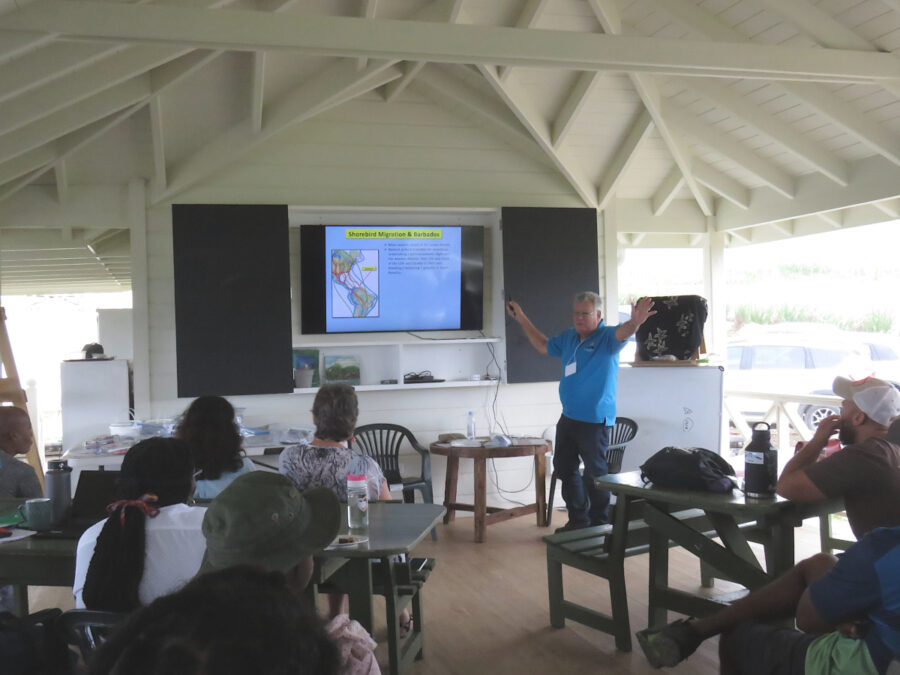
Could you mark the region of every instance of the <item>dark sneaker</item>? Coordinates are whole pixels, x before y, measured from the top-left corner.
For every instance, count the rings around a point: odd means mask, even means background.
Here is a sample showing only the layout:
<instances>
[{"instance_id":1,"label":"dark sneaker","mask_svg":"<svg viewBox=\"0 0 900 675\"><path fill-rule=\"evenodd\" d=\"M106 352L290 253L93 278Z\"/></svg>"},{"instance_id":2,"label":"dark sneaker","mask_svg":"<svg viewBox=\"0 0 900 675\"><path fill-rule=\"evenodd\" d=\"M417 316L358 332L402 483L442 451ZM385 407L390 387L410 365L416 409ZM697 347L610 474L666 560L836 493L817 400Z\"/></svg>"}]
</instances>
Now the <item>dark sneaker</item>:
<instances>
[{"instance_id":1,"label":"dark sneaker","mask_svg":"<svg viewBox=\"0 0 900 675\"><path fill-rule=\"evenodd\" d=\"M671 667L676 665L690 656L703 641L700 635L694 627L689 624L687 620L681 619L657 629L649 628L636 633L636 637L647 659L654 668Z\"/></svg>"},{"instance_id":2,"label":"dark sneaker","mask_svg":"<svg viewBox=\"0 0 900 675\"><path fill-rule=\"evenodd\" d=\"M568 521L565 525L556 529L555 533L565 532L587 528L591 526L589 522L578 522Z\"/></svg>"}]
</instances>

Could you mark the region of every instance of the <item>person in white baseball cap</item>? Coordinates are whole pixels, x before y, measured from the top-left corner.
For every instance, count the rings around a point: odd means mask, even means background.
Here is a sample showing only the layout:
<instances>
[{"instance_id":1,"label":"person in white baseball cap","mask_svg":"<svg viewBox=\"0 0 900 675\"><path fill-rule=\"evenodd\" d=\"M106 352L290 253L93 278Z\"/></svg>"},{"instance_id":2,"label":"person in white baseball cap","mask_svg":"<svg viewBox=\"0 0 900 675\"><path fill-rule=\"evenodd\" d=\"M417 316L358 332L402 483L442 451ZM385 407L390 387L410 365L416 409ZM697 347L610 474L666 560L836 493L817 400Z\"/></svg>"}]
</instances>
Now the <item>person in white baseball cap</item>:
<instances>
[{"instance_id":1,"label":"person in white baseball cap","mask_svg":"<svg viewBox=\"0 0 900 675\"><path fill-rule=\"evenodd\" d=\"M872 377L856 381L838 376L833 383L833 392L842 398L841 413L822 420L810 441L801 448L785 466L776 486L779 495L798 502L812 502L842 496L851 528L858 539L877 527L900 527L900 446L886 437L890 422L900 414L900 392L889 382ZM821 452L835 432L844 447L841 451L820 460Z\"/></svg>"},{"instance_id":2,"label":"person in white baseball cap","mask_svg":"<svg viewBox=\"0 0 900 675\"><path fill-rule=\"evenodd\" d=\"M900 391L890 383L874 377L870 377L856 381L840 376L833 381L833 392L846 401L852 401L858 409L867 415L871 421L880 426L887 428L895 417L900 416Z\"/></svg>"}]
</instances>

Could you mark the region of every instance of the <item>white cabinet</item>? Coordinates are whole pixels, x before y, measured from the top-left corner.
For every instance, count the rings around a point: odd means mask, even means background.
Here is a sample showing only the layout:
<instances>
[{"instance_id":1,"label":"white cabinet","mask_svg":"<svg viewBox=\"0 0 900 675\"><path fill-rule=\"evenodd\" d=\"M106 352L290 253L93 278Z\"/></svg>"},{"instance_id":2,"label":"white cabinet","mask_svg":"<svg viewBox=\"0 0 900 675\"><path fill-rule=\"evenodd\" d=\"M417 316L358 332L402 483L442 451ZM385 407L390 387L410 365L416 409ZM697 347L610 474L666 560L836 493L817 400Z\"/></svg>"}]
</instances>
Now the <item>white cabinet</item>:
<instances>
[{"instance_id":1,"label":"white cabinet","mask_svg":"<svg viewBox=\"0 0 900 675\"><path fill-rule=\"evenodd\" d=\"M324 383L325 357L355 357L360 363L360 385L355 388L360 391L393 389L489 386L496 381L483 379L475 380L472 376L499 375L499 367L493 360L491 349L496 352L501 339L492 337L441 339L426 339L414 341L379 342L369 341L344 341L298 344L295 348L319 350L320 360L319 367L320 377ZM406 373L419 373L429 371L435 378L444 382L402 384ZM383 384L382 380L396 380L397 384ZM316 389L295 389L295 392L310 392Z\"/></svg>"},{"instance_id":2,"label":"white cabinet","mask_svg":"<svg viewBox=\"0 0 900 675\"><path fill-rule=\"evenodd\" d=\"M61 403L63 448L67 449L93 436L109 434L109 423L129 421L129 377L128 362L122 359L106 360L65 361L61 365Z\"/></svg>"}]
</instances>

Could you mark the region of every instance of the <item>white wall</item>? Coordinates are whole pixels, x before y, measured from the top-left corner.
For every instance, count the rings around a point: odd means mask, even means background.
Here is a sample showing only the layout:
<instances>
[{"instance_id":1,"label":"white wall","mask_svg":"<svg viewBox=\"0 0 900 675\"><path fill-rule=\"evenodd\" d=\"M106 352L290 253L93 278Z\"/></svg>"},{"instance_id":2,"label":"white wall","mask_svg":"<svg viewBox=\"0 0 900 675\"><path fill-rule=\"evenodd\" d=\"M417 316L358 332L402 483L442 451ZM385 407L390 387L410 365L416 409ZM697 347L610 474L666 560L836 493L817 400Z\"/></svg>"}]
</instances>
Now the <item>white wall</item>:
<instances>
[{"instance_id":1,"label":"white wall","mask_svg":"<svg viewBox=\"0 0 900 675\"><path fill-rule=\"evenodd\" d=\"M360 424L382 421L397 423L410 428L425 445L437 440L439 432L464 431L466 411L475 410L479 433L500 430L494 422L493 401L496 392L496 409L505 428L515 435L540 435L546 427L554 424L560 413L555 383L489 387L372 391L360 392ZM174 290L172 272L171 209L165 206L151 209L148 217L149 306L151 381L151 414L155 417L169 417L180 413L190 401L177 398L175 345ZM408 222L480 222L486 225L489 233L486 254L485 334L504 338L506 324L502 304L494 301L501 297L502 269L500 262L498 212L489 209L476 212L394 212L389 215L374 209L368 217L373 224L385 224L390 219L401 224ZM251 425L277 421L311 427L312 394L296 394L229 397L234 405L245 408L244 420ZM527 487L525 492L506 495L512 499L529 503L533 501L532 464L530 458L500 460L489 466L489 504L501 506L507 504L497 491L496 480L503 491L514 491ZM292 323L295 345L308 344L318 338L299 334L299 241L295 231L291 232ZM366 219L364 214L295 208L291 210L291 222L348 222L347 218ZM459 497L462 502L472 497L471 462L462 460ZM442 501L445 459L435 456L433 460L433 475L437 500ZM502 342L494 345L498 359L503 366L506 347ZM491 360L487 345L465 348L482 350L485 365ZM416 469L417 456L409 456L407 466L410 471ZM385 342L398 338L397 334L383 334ZM442 364L435 364L434 371L438 372Z\"/></svg>"}]
</instances>

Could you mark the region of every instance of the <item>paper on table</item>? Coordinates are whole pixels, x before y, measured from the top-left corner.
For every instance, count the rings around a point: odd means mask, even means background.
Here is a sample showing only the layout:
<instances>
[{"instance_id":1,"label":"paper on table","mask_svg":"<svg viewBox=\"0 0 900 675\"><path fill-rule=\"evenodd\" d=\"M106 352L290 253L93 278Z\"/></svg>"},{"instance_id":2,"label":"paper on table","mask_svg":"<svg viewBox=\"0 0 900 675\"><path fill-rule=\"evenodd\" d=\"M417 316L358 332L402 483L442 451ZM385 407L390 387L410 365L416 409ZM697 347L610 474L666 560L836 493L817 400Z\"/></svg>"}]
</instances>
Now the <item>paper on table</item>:
<instances>
[{"instance_id":1,"label":"paper on table","mask_svg":"<svg viewBox=\"0 0 900 675\"><path fill-rule=\"evenodd\" d=\"M36 534L36 531L32 530L18 529L13 529L12 534L8 537L0 539L0 545L11 542L23 539Z\"/></svg>"}]
</instances>

